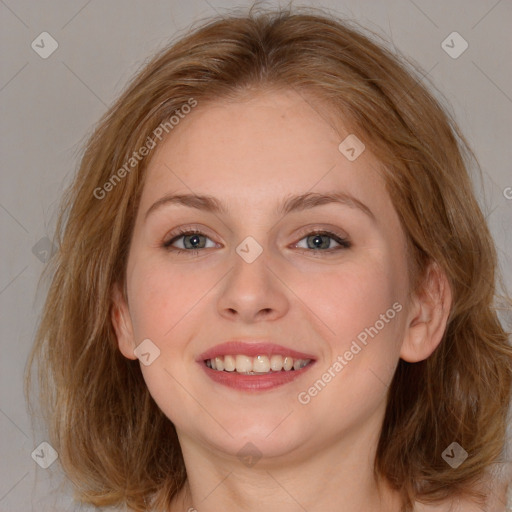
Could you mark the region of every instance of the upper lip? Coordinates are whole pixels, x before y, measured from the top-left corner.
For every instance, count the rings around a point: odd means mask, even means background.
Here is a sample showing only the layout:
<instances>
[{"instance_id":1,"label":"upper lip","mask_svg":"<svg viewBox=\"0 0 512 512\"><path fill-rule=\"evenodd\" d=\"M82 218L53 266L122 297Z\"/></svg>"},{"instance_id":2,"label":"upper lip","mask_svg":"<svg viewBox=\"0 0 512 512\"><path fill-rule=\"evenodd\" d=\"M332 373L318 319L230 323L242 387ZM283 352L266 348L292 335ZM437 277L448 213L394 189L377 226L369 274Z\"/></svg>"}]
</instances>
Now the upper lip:
<instances>
[{"instance_id":1,"label":"upper lip","mask_svg":"<svg viewBox=\"0 0 512 512\"><path fill-rule=\"evenodd\" d=\"M285 347L271 342L260 340L233 340L215 346L202 353L199 357L197 361L203 361L227 355L246 355L252 357L260 355L274 355L289 356L295 359L306 359L315 360L314 356Z\"/></svg>"}]
</instances>

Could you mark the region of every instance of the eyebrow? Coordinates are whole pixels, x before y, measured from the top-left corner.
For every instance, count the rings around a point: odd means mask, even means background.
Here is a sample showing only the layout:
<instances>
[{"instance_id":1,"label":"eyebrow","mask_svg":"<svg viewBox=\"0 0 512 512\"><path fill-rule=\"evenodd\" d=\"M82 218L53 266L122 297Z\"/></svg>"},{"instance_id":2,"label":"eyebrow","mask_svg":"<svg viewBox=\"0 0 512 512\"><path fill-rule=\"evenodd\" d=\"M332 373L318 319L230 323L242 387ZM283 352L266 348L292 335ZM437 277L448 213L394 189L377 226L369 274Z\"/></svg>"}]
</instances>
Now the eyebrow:
<instances>
[{"instance_id":1,"label":"eyebrow","mask_svg":"<svg viewBox=\"0 0 512 512\"><path fill-rule=\"evenodd\" d=\"M314 193L310 192L303 194L289 197L277 207L276 214L283 216L294 211L302 211L328 204L341 204L362 211L373 220L376 220L375 216L369 207L356 198L349 194L344 192L326 193ZM228 212L228 208L220 201L214 197L209 195L183 194L168 194L156 201L147 211L145 215L145 221L150 214L165 205L180 205L205 211L218 214L224 214Z\"/></svg>"}]
</instances>

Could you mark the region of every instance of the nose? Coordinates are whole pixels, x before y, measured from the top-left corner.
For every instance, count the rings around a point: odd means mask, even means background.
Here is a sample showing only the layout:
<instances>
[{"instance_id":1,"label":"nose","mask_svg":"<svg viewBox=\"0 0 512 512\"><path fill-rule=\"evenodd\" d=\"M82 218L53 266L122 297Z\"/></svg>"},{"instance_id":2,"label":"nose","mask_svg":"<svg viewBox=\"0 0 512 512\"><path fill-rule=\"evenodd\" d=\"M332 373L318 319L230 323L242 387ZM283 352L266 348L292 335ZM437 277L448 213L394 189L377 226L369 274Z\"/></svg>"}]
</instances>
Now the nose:
<instances>
[{"instance_id":1,"label":"nose","mask_svg":"<svg viewBox=\"0 0 512 512\"><path fill-rule=\"evenodd\" d=\"M228 273L220 292L217 305L219 314L232 321L238 321L246 323L254 323L264 320L268 321L276 320L286 314L289 308L288 290L284 282L278 277L279 271L268 255L268 251L264 250L255 261L248 263L237 253L233 253L233 267Z\"/></svg>"}]
</instances>

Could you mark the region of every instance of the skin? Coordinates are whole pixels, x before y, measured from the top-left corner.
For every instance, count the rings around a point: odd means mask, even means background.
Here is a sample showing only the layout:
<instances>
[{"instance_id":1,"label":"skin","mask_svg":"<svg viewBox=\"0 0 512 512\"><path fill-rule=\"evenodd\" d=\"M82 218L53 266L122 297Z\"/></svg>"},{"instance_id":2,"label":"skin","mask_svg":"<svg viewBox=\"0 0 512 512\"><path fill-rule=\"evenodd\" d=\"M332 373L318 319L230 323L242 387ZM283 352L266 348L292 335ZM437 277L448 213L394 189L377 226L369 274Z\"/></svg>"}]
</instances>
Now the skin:
<instances>
[{"instance_id":1,"label":"skin","mask_svg":"<svg viewBox=\"0 0 512 512\"><path fill-rule=\"evenodd\" d=\"M386 403L386 392L399 358L416 362L429 356L441 340L452 299L445 275L434 268L423 290L410 294L404 233L378 170L379 164L367 149L352 163L337 148L350 130L333 128L320 111L293 91L266 91L235 101L198 105L156 149L148 170L134 229L127 266L127 303L116 286L114 293L115 306L112 319L122 354L134 360L134 348L148 338L160 349L160 357L141 369L152 397L176 427L188 472L188 483L174 501L172 510L227 511L254 511L339 510L342 503L344 512L399 510L397 495L383 483L378 486L373 477L372 466ZM270 338L273 342L315 355L316 363L304 376L274 390L251 393L227 388L210 380L195 360L200 353L217 344L238 337ZM397 302L404 308L307 404L298 403L298 394L308 389L351 345L352 341ZM282 216L274 210L288 196L308 192L331 193L336 190L349 194L368 206L375 218L350 205L328 204ZM168 193L208 194L225 203L228 212L217 214L170 203L145 216L152 205ZM177 227L196 228L204 235L198 254L178 254L161 247L164 242L178 236ZM247 263L234 250L249 235L264 249L255 262ZM333 238L321 237L328 249L313 249L314 229L327 230L350 240L352 247L342 248ZM262 455L255 465L247 467L236 454L250 441ZM194 236L176 238L174 247L181 250Z\"/></svg>"}]
</instances>

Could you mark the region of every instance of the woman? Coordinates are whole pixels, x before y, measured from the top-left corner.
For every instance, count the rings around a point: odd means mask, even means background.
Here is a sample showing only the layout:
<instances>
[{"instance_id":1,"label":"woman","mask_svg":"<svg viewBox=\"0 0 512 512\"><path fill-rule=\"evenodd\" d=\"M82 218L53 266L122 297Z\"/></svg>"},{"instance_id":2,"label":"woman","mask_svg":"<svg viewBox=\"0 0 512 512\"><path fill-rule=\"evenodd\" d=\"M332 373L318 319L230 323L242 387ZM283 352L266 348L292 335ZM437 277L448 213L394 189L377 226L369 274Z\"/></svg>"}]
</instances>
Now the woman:
<instances>
[{"instance_id":1,"label":"woman","mask_svg":"<svg viewBox=\"0 0 512 512\"><path fill-rule=\"evenodd\" d=\"M492 239L474 196L466 167L472 154L456 124L397 58L345 22L313 12L282 11L212 20L161 52L143 69L100 122L87 147L78 175L64 202L57 230L59 245L50 288L32 358L38 358L52 444L80 499L98 506L124 504L133 510L281 510L407 511L416 510L504 510L506 479L503 463L507 416L511 397L511 346L494 310L496 256Z\"/></svg>"}]
</instances>

